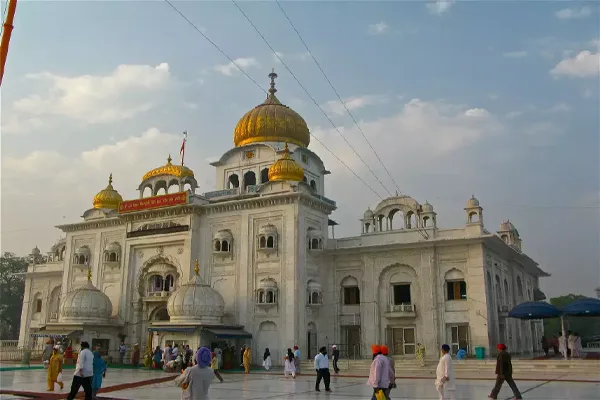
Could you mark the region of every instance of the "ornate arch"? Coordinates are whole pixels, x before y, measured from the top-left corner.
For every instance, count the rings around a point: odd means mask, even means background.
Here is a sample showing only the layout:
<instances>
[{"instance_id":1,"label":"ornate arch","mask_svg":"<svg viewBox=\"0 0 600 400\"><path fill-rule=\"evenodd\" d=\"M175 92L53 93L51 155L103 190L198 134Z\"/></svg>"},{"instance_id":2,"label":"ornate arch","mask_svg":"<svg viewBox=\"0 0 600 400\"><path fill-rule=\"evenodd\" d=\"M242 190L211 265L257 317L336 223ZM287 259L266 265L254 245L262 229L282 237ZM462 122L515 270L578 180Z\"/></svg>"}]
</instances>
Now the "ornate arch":
<instances>
[{"instance_id":1,"label":"ornate arch","mask_svg":"<svg viewBox=\"0 0 600 400\"><path fill-rule=\"evenodd\" d=\"M379 286L382 287L382 284L389 281L392 276L398 273L405 273L409 275L416 280L418 276L416 270L411 266L407 264L401 263L394 263L383 268L379 275Z\"/></svg>"},{"instance_id":2,"label":"ornate arch","mask_svg":"<svg viewBox=\"0 0 600 400\"><path fill-rule=\"evenodd\" d=\"M145 295L145 276L148 270L153 266L159 264L164 264L172 266L175 269L179 279L183 276L181 267L178 261L173 257L169 255L162 254L158 254L150 258L143 263L142 267L138 270L135 281L137 293L142 297L146 296Z\"/></svg>"}]
</instances>

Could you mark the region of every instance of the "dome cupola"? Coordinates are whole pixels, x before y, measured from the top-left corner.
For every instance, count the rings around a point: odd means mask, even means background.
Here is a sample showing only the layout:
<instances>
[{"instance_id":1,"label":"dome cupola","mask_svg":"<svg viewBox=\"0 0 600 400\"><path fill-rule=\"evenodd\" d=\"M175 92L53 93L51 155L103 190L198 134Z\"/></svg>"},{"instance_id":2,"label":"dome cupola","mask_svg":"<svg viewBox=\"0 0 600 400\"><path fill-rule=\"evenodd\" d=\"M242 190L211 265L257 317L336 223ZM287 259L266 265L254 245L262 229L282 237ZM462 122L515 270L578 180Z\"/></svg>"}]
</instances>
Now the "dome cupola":
<instances>
[{"instance_id":1,"label":"dome cupola","mask_svg":"<svg viewBox=\"0 0 600 400\"><path fill-rule=\"evenodd\" d=\"M220 324L224 313L224 300L220 293L207 284L203 283L199 275L199 269L198 260L196 260L194 274L188 283L184 284L174 292L170 297L167 304L167 310L171 322L204 323L207 324Z\"/></svg>"},{"instance_id":2,"label":"dome cupola","mask_svg":"<svg viewBox=\"0 0 600 400\"><path fill-rule=\"evenodd\" d=\"M142 181L145 181L151 178L159 176L171 176L177 178L194 177L194 172L189 168L183 165L176 165L172 164L172 159L170 154L167 159L167 163L160 167L154 169L148 172L143 176Z\"/></svg>"},{"instance_id":3,"label":"dome cupola","mask_svg":"<svg viewBox=\"0 0 600 400\"><path fill-rule=\"evenodd\" d=\"M97 209L118 209L119 203L123 201L122 196L113 188L112 183L112 172L109 176L109 181L107 187L96 194L93 200L93 207Z\"/></svg>"},{"instance_id":4,"label":"dome cupola","mask_svg":"<svg viewBox=\"0 0 600 400\"><path fill-rule=\"evenodd\" d=\"M286 142L283 156L278 160L269 168L268 173L269 181L294 181L299 182L303 180L304 176L304 169L294 160L290 156L288 145Z\"/></svg>"},{"instance_id":5,"label":"dome cupola","mask_svg":"<svg viewBox=\"0 0 600 400\"><path fill-rule=\"evenodd\" d=\"M262 142L282 142L291 143L303 147L307 147L310 142L310 133L307 125L304 119L296 112L287 106L283 105L275 95L277 91L275 87L275 79L278 75L273 71L269 76L271 80L270 88L266 99L263 103L255 107L244 115L237 124L234 131L234 145L238 147L253 143Z\"/></svg>"},{"instance_id":6,"label":"dome cupola","mask_svg":"<svg viewBox=\"0 0 600 400\"><path fill-rule=\"evenodd\" d=\"M107 324L112 314L112 304L110 298L95 287L91 281L91 269L88 269L88 277L86 285L69 292L65 297L61 304L60 311L60 323L93 324Z\"/></svg>"}]
</instances>

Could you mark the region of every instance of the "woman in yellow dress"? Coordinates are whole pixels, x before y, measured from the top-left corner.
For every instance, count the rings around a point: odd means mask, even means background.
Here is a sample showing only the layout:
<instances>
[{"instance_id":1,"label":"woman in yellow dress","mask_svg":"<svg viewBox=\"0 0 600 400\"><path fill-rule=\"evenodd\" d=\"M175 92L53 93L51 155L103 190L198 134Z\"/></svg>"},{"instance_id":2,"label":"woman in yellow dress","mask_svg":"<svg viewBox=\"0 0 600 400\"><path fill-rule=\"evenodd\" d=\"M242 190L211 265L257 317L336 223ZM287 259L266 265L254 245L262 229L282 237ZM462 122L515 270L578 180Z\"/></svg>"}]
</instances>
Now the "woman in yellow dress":
<instances>
[{"instance_id":1,"label":"woman in yellow dress","mask_svg":"<svg viewBox=\"0 0 600 400\"><path fill-rule=\"evenodd\" d=\"M246 349L243 355L243 362L245 373L245 374L249 374L250 370L251 355L251 351L250 347L246 347Z\"/></svg>"},{"instance_id":2,"label":"woman in yellow dress","mask_svg":"<svg viewBox=\"0 0 600 400\"><path fill-rule=\"evenodd\" d=\"M57 383L62 391L64 385L62 381L58 383L58 376L62 371L63 362L63 358L59 351L59 346L55 346L53 349L52 354L49 360L48 368L47 373L47 383L48 387L47 391L54 391L54 384Z\"/></svg>"},{"instance_id":3,"label":"woman in yellow dress","mask_svg":"<svg viewBox=\"0 0 600 400\"><path fill-rule=\"evenodd\" d=\"M424 346L420 343L417 343L416 356L417 360L421 361L420 362L421 367L423 367L427 364L425 364L426 350Z\"/></svg>"}]
</instances>

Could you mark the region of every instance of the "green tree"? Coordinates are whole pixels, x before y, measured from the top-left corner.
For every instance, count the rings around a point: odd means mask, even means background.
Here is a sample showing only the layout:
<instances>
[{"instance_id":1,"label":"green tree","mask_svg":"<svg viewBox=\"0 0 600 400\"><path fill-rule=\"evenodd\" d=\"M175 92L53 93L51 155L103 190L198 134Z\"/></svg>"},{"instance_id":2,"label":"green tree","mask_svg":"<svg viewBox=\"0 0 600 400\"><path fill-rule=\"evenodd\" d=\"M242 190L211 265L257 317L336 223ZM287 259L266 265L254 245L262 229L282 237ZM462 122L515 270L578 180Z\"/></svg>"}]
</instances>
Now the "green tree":
<instances>
[{"instance_id":1,"label":"green tree","mask_svg":"<svg viewBox=\"0 0 600 400\"><path fill-rule=\"evenodd\" d=\"M27 272L28 261L24 258L18 257L13 253L5 252L0 258L0 340L13 340L18 339L23 301L25 281L25 277L23 273Z\"/></svg>"},{"instance_id":2,"label":"green tree","mask_svg":"<svg viewBox=\"0 0 600 400\"><path fill-rule=\"evenodd\" d=\"M579 334L583 338L598 335L600 334L600 317L565 317L565 330L570 330ZM561 308L579 299L585 298L588 296L572 294L556 297L550 299L550 303L556 307ZM545 336L551 337L561 331L561 326L559 317L552 319L545 319L544 322Z\"/></svg>"}]
</instances>

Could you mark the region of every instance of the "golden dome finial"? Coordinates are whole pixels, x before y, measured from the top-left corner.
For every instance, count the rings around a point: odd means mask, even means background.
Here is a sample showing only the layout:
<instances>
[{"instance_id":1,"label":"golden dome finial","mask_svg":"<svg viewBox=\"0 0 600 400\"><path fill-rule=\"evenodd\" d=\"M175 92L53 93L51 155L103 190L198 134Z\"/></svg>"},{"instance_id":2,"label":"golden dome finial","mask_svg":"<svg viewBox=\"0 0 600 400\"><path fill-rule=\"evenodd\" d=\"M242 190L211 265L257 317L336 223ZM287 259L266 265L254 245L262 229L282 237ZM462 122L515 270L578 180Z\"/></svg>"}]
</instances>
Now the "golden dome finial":
<instances>
[{"instance_id":1,"label":"golden dome finial","mask_svg":"<svg viewBox=\"0 0 600 400\"><path fill-rule=\"evenodd\" d=\"M171 165L172 158L171 157L170 153L169 153L167 161L167 165Z\"/></svg>"},{"instance_id":2,"label":"golden dome finial","mask_svg":"<svg viewBox=\"0 0 600 400\"><path fill-rule=\"evenodd\" d=\"M288 144L286 143L282 157L278 160L269 168L268 173L269 181L295 181L299 182L303 180L304 176L304 169L293 160L290 155Z\"/></svg>"},{"instance_id":3,"label":"golden dome finial","mask_svg":"<svg viewBox=\"0 0 600 400\"><path fill-rule=\"evenodd\" d=\"M275 80L278 76L275 72L274 68L272 68L272 72L268 75L271 80L269 92L269 93L272 97L277 91L277 90L275 87Z\"/></svg>"},{"instance_id":4,"label":"golden dome finial","mask_svg":"<svg viewBox=\"0 0 600 400\"><path fill-rule=\"evenodd\" d=\"M195 261L195 264L194 271L196 275L199 275L199 263L197 258Z\"/></svg>"},{"instance_id":5,"label":"golden dome finial","mask_svg":"<svg viewBox=\"0 0 600 400\"><path fill-rule=\"evenodd\" d=\"M113 188L112 183L112 173L111 173L108 180L108 184L105 189L102 190L96 194L93 200L93 207L97 209L117 209L120 202L124 201L123 200L122 196Z\"/></svg>"},{"instance_id":6,"label":"golden dome finial","mask_svg":"<svg viewBox=\"0 0 600 400\"><path fill-rule=\"evenodd\" d=\"M234 130L234 143L236 147L247 145L253 143L276 142L282 143L287 142L303 147L308 147L310 140L310 133L305 120L295 111L280 102L276 95L275 80L278 76L273 69L269 76L271 81L267 96L263 103L258 105L246 113L239 121Z\"/></svg>"}]
</instances>

